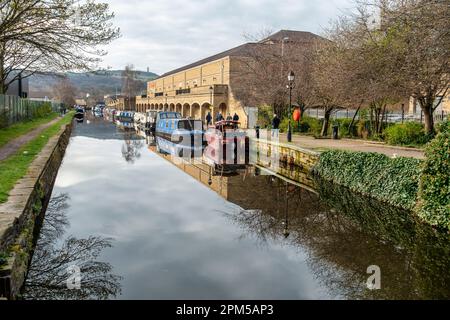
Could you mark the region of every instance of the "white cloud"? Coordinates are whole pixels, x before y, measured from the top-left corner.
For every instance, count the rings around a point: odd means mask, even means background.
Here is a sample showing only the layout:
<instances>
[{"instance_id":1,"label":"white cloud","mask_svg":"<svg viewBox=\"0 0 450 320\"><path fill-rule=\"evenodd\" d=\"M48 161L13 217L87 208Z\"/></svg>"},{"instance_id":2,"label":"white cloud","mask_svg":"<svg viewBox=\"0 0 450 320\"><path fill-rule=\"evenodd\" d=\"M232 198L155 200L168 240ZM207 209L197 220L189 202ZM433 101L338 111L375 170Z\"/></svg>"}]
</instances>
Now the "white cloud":
<instances>
[{"instance_id":1,"label":"white cloud","mask_svg":"<svg viewBox=\"0 0 450 320\"><path fill-rule=\"evenodd\" d=\"M160 74L228 49L244 42L243 33L254 33L267 28L276 31L280 29L287 29L308 31L320 34L323 27L327 25L329 20L352 7L351 0L283 0L151 0L108 0L112 11L116 14L115 24L122 29L122 37L105 48L109 53L104 59L103 66L109 66L113 68L121 68L128 63L134 64L137 69L145 70L148 66L152 71Z\"/></svg>"}]
</instances>

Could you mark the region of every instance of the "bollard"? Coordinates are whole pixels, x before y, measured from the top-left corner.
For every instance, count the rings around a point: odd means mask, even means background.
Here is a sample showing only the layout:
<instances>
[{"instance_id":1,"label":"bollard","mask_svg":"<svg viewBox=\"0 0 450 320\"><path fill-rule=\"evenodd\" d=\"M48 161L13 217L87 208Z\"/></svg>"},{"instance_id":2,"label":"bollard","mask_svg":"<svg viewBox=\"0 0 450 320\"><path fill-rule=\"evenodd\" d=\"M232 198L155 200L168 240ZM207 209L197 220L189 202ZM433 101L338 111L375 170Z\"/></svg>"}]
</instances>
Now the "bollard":
<instances>
[{"instance_id":1,"label":"bollard","mask_svg":"<svg viewBox=\"0 0 450 320\"><path fill-rule=\"evenodd\" d=\"M334 125L333 128L333 139L337 140L338 138L339 140L339 127L338 125Z\"/></svg>"}]
</instances>

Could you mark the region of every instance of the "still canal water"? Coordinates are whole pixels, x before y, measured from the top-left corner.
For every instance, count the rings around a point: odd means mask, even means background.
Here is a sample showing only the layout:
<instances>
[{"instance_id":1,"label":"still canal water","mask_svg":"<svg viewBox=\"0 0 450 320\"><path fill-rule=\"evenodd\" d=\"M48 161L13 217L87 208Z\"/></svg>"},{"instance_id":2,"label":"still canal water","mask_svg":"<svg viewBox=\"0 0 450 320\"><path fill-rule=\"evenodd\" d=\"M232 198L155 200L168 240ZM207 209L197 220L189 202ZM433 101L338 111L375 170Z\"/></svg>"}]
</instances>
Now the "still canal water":
<instances>
[{"instance_id":1,"label":"still canal water","mask_svg":"<svg viewBox=\"0 0 450 320\"><path fill-rule=\"evenodd\" d=\"M71 140L58 175L26 283L24 298L29 299L255 299L381 299L450 298L450 242L448 234L441 234L418 224L407 213L355 195L341 188L318 181L314 190L282 178L265 174L257 169L249 168L235 175L213 176L205 165L175 165L154 151L148 140L140 137L133 131L124 129L98 118L92 118L87 122L75 125ZM381 290L367 290L368 266L379 265L381 272ZM77 284L77 271L81 271L81 290L67 290L67 278L72 286Z\"/></svg>"}]
</instances>

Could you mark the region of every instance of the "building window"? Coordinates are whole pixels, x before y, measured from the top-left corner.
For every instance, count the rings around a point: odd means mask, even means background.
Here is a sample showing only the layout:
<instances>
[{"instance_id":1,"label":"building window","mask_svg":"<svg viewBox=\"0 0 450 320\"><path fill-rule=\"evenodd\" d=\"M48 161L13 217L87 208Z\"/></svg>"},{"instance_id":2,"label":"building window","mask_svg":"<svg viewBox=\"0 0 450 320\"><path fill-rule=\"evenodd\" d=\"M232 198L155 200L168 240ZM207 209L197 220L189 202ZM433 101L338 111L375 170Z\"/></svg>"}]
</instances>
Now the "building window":
<instances>
[{"instance_id":1,"label":"building window","mask_svg":"<svg viewBox=\"0 0 450 320\"><path fill-rule=\"evenodd\" d=\"M189 94L190 94L190 90L189 88L187 89L182 89L176 90L176 95Z\"/></svg>"},{"instance_id":2,"label":"building window","mask_svg":"<svg viewBox=\"0 0 450 320\"><path fill-rule=\"evenodd\" d=\"M159 93L155 93L155 97L159 97L164 95L164 93L162 92L157 92Z\"/></svg>"}]
</instances>

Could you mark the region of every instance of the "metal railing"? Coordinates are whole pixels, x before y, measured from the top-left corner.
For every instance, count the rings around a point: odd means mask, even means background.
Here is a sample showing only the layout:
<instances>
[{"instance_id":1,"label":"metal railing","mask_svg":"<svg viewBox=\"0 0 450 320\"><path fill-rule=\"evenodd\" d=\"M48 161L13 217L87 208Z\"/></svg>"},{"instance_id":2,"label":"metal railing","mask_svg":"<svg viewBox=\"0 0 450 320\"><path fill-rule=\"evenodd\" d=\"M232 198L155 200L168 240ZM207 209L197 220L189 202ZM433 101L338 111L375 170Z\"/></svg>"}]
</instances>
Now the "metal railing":
<instances>
[{"instance_id":1,"label":"metal railing","mask_svg":"<svg viewBox=\"0 0 450 320\"><path fill-rule=\"evenodd\" d=\"M60 112L61 103L52 101L41 101L23 98L16 96L4 95L0 95L0 128L9 126L18 122L43 116L51 112Z\"/></svg>"}]
</instances>

